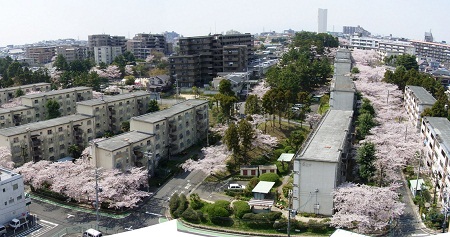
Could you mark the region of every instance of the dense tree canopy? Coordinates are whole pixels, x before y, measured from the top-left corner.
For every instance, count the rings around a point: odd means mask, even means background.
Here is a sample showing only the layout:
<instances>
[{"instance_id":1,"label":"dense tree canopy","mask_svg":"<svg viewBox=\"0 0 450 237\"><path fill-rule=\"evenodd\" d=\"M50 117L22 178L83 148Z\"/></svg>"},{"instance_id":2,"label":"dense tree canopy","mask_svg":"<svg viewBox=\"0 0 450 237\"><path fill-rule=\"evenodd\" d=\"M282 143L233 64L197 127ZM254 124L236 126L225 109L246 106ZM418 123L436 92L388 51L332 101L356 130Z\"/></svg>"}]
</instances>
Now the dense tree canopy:
<instances>
[{"instance_id":1,"label":"dense tree canopy","mask_svg":"<svg viewBox=\"0 0 450 237\"><path fill-rule=\"evenodd\" d=\"M43 82L50 82L50 77L47 69L40 68L40 69L33 71L28 68L25 64L20 63L16 60L12 60L9 56L5 58L0 58L0 76L1 78L0 83L0 87L6 87L24 85Z\"/></svg>"}]
</instances>

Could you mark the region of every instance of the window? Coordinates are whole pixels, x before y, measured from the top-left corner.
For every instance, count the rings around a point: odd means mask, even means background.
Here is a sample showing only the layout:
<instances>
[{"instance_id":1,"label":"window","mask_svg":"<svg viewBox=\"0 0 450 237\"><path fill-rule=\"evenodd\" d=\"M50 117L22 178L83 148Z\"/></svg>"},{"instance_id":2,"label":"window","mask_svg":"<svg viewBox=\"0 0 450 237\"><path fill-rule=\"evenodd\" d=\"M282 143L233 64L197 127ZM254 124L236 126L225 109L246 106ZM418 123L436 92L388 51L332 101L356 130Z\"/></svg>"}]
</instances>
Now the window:
<instances>
[{"instance_id":1,"label":"window","mask_svg":"<svg viewBox=\"0 0 450 237\"><path fill-rule=\"evenodd\" d=\"M19 141L19 139L20 138L17 137L13 138L13 142L16 143L20 142Z\"/></svg>"},{"instance_id":2,"label":"window","mask_svg":"<svg viewBox=\"0 0 450 237\"><path fill-rule=\"evenodd\" d=\"M149 139L147 142L147 145L150 145L151 143L151 141Z\"/></svg>"},{"instance_id":3,"label":"window","mask_svg":"<svg viewBox=\"0 0 450 237\"><path fill-rule=\"evenodd\" d=\"M160 125L158 123L155 128L155 130L159 130L160 129Z\"/></svg>"},{"instance_id":4,"label":"window","mask_svg":"<svg viewBox=\"0 0 450 237\"><path fill-rule=\"evenodd\" d=\"M97 107L96 106L95 111L99 111L99 107Z\"/></svg>"},{"instance_id":5,"label":"window","mask_svg":"<svg viewBox=\"0 0 450 237\"><path fill-rule=\"evenodd\" d=\"M59 127L58 130L58 132L62 132L63 128L61 127Z\"/></svg>"},{"instance_id":6,"label":"window","mask_svg":"<svg viewBox=\"0 0 450 237\"><path fill-rule=\"evenodd\" d=\"M10 204L14 203L14 199L12 197L9 201L9 205Z\"/></svg>"},{"instance_id":7,"label":"window","mask_svg":"<svg viewBox=\"0 0 450 237\"><path fill-rule=\"evenodd\" d=\"M21 200L22 199L22 195L18 195L20 196L17 196L17 201Z\"/></svg>"},{"instance_id":8,"label":"window","mask_svg":"<svg viewBox=\"0 0 450 237\"><path fill-rule=\"evenodd\" d=\"M60 149L65 149L65 145L63 144L61 144L60 147Z\"/></svg>"},{"instance_id":9,"label":"window","mask_svg":"<svg viewBox=\"0 0 450 237\"><path fill-rule=\"evenodd\" d=\"M90 120L88 120L87 123L87 125L91 125L92 121Z\"/></svg>"},{"instance_id":10,"label":"window","mask_svg":"<svg viewBox=\"0 0 450 237\"><path fill-rule=\"evenodd\" d=\"M3 120L4 120L4 116L2 116L4 115L0 116L0 119Z\"/></svg>"},{"instance_id":11,"label":"window","mask_svg":"<svg viewBox=\"0 0 450 237\"><path fill-rule=\"evenodd\" d=\"M18 184L13 184L12 187L13 185L13 190L17 190L18 188Z\"/></svg>"},{"instance_id":12,"label":"window","mask_svg":"<svg viewBox=\"0 0 450 237\"><path fill-rule=\"evenodd\" d=\"M53 152L54 150L53 146L52 148L51 146L49 149L49 152Z\"/></svg>"},{"instance_id":13,"label":"window","mask_svg":"<svg viewBox=\"0 0 450 237\"><path fill-rule=\"evenodd\" d=\"M38 102L38 100L34 100L34 103L37 104Z\"/></svg>"},{"instance_id":14,"label":"window","mask_svg":"<svg viewBox=\"0 0 450 237\"><path fill-rule=\"evenodd\" d=\"M87 131L87 133L92 133L92 129L89 128Z\"/></svg>"},{"instance_id":15,"label":"window","mask_svg":"<svg viewBox=\"0 0 450 237\"><path fill-rule=\"evenodd\" d=\"M52 133L52 130L48 130L47 133L49 135L53 134Z\"/></svg>"},{"instance_id":16,"label":"window","mask_svg":"<svg viewBox=\"0 0 450 237\"><path fill-rule=\"evenodd\" d=\"M97 122L96 127L99 128L100 126L99 122L98 124Z\"/></svg>"}]
</instances>

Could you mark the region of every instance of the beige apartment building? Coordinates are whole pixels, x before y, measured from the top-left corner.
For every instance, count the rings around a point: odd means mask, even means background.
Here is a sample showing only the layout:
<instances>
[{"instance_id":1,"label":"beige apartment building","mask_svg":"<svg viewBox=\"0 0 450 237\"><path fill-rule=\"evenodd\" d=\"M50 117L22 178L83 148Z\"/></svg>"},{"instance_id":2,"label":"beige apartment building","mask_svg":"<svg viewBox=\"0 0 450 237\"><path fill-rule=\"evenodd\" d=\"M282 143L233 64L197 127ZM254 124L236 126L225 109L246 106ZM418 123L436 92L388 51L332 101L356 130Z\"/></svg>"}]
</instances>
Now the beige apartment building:
<instances>
[{"instance_id":1,"label":"beige apartment building","mask_svg":"<svg viewBox=\"0 0 450 237\"><path fill-rule=\"evenodd\" d=\"M155 164L152 152L152 146L154 143L154 135L149 134L136 131L133 131L118 135L102 141L92 144L91 157L91 165L108 169L115 169L127 170L133 167L145 167L149 172L149 174L153 174Z\"/></svg>"},{"instance_id":2,"label":"beige apartment building","mask_svg":"<svg viewBox=\"0 0 450 237\"><path fill-rule=\"evenodd\" d=\"M15 98L16 91L19 89L23 91L25 94L30 92L32 91L36 91L47 92L51 90L51 84L49 83L38 83L34 84L31 84L13 87L4 88L0 89L0 104L7 103L12 99Z\"/></svg>"},{"instance_id":3,"label":"beige apartment building","mask_svg":"<svg viewBox=\"0 0 450 237\"><path fill-rule=\"evenodd\" d=\"M149 102L156 97L148 92L137 91L132 93L113 96L105 96L99 99L95 99L78 102L76 106L76 111L81 114L91 115L95 117L95 128L97 136L101 136L107 131L114 133L120 132L122 123L131 119L131 117L142 115L148 112Z\"/></svg>"},{"instance_id":4,"label":"beige apartment building","mask_svg":"<svg viewBox=\"0 0 450 237\"><path fill-rule=\"evenodd\" d=\"M55 47L53 46L49 46L51 47L30 47L26 48L26 56L29 58L33 59L34 63L39 64L43 64L50 63L52 59L55 55Z\"/></svg>"},{"instance_id":5,"label":"beige apartment building","mask_svg":"<svg viewBox=\"0 0 450 237\"><path fill-rule=\"evenodd\" d=\"M130 130L153 134L155 139L153 151L155 160L168 157L172 154L176 154L190 147L200 140L206 138L208 129L208 101L202 100L188 100L174 105L168 109L131 118L130 123Z\"/></svg>"},{"instance_id":6,"label":"beige apartment building","mask_svg":"<svg viewBox=\"0 0 450 237\"><path fill-rule=\"evenodd\" d=\"M10 149L12 154L12 161L19 165L30 161L48 160L53 161L65 157L70 154L68 150L71 145L75 145L81 148L87 146L89 140L95 139L94 126L94 117L85 115L75 114L67 116L49 120L8 128L0 129L0 146L4 146Z\"/></svg>"},{"instance_id":7,"label":"beige apartment building","mask_svg":"<svg viewBox=\"0 0 450 237\"><path fill-rule=\"evenodd\" d=\"M67 89L51 91L43 93L34 94L26 95L21 97L22 105L31 107L35 108L35 113L36 121L42 121L46 119L47 113L46 103L50 100L57 100L60 104L60 108L61 116L71 115L76 113L76 102L93 99L92 88L88 87L76 87Z\"/></svg>"},{"instance_id":8,"label":"beige apartment building","mask_svg":"<svg viewBox=\"0 0 450 237\"><path fill-rule=\"evenodd\" d=\"M404 105L409 119L416 128L419 129L421 125L422 113L426 108L430 108L435 104L436 100L431 94L422 87L416 86L407 85L405 88L404 99Z\"/></svg>"},{"instance_id":9,"label":"beige apartment building","mask_svg":"<svg viewBox=\"0 0 450 237\"><path fill-rule=\"evenodd\" d=\"M33 107L23 106L16 106L18 107L6 108L0 108L0 128L5 128L17 126L34 122L36 122L35 114L35 110Z\"/></svg>"}]
</instances>

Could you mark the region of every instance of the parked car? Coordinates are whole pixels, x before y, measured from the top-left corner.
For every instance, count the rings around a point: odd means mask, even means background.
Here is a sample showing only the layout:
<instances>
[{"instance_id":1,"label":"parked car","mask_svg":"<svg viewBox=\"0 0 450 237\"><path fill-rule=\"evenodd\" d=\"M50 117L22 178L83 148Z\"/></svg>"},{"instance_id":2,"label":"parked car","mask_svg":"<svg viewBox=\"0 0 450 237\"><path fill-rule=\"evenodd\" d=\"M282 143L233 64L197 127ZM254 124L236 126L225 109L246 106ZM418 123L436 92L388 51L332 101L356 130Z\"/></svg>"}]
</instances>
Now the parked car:
<instances>
[{"instance_id":1,"label":"parked car","mask_svg":"<svg viewBox=\"0 0 450 237\"><path fill-rule=\"evenodd\" d=\"M4 225L0 225L0 235L1 237L5 237L7 232L6 227Z\"/></svg>"},{"instance_id":2,"label":"parked car","mask_svg":"<svg viewBox=\"0 0 450 237\"><path fill-rule=\"evenodd\" d=\"M15 218L10 221L9 226L10 227L14 229L16 229L23 226L24 225L28 225L28 221L24 216L23 218L17 219Z\"/></svg>"},{"instance_id":3,"label":"parked car","mask_svg":"<svg viewBox=\"0 0 450 237\"><path fill-rule=\"evenodd\" d=\"M83 233L83 237L102 237L102 233L100 231L93 229L89 229L87 230Z\"/></svg>"},{"instance_id":4,"label":"parked car","mask_svg":"<svg viewBox=\"0 0 450 237\"><path fill-rule=\"evenodd\" d=\"M228 189L232 190L236 190L245 189L245 185L235 184L229 184Z\"/></svg>"}]
</instances>

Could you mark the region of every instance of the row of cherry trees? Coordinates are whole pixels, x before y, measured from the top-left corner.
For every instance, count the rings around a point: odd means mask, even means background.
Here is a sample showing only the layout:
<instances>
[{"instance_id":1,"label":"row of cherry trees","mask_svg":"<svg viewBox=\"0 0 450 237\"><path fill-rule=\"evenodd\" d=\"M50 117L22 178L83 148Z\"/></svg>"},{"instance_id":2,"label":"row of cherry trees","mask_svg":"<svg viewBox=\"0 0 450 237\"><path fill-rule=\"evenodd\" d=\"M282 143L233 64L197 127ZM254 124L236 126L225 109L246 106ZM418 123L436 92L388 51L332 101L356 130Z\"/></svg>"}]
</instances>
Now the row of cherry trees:
<instances>
[{"instance_id":1,"label":"row of cherry trees","mask_svg":"<svg viewBox=\"0 0 450 237\"><path fill-rule=\"evenodd\" d=\"M399 199L398 189L401 185L397 182L402 179L401 171L412 158L421 146L419 135L406 117L402 103L402 91L395 85L382 82L386 67L372 67L376 56L374 51L353 50L352 55L360 72L355 82L357 90L366 98L370 100L376 112L375 119L378 125L370 130L370 134L360 143L369 142L375 144L376 154L375 168L376 167L375 177L371 177L380 187L347 183L339 187L334 194L334 199L337 211L332 219L332 224L337 227L356 228L362 233L367 233L384 230L388 227L391 220L397 218L403 213L404 205Z\"/></svg>"}]
</instances>

